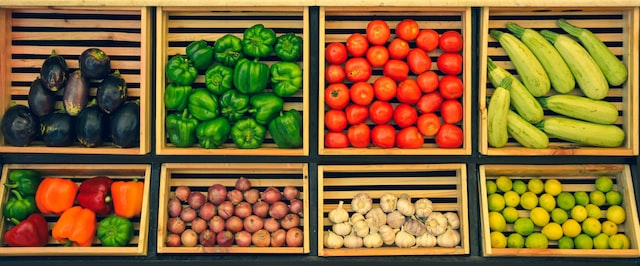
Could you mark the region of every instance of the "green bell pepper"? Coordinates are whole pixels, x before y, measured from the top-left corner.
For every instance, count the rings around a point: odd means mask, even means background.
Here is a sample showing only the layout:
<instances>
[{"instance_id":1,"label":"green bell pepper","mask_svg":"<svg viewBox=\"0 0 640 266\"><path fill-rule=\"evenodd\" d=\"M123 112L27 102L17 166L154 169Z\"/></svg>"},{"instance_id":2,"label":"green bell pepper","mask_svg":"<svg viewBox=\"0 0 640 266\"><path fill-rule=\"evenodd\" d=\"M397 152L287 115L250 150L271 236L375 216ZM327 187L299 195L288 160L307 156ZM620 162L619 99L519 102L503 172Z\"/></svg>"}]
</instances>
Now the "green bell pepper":
<instances>
[{"instance_id":1,"label":"green bell pepper","mask_svg":"<svg viewBox=\"0 0 640 266\"><path fill-rule=\"evenodd\" d=\"M220 98L221 114L232 122L241 119L249 109L249 96L245 94L239 93L236 89L232 89L225 92Z\"/></svg>"},{"instance_id":2,"label":"green bell pepper","mask_svg":"<svg viewBox=\"0 0 640 266\"><path fill-rule=\"evenodd\" d=\"M283 109L284 102L281 98L274 94L269 92L265 92L252 96L250 100L251 108L249 111L255 118L257 122L263 125L267 125L271 120L278 116Z\"/></svg>"},{"instance_id":3,"label":"green bell pepper","mask_svg":"<svg viewBox=\"0 0 640 266\"><path fill-rule=\"evenodd\" d=\"M274 46L274 51L277 57L284 61L291 61L289 62L297 61L300 57L303 49L302 44L302 37L298 36L293 33L286 33L288 34L281 35L277 37Z\"/></svg>"},{"instance_id":4,"label":"green bell pepper","mask_svg":"<svg viewBox=\"0 0 640 266\"><path fill-rule=\"evenodd\" d=\"M27 169L16 169L10 171L8 178L10 182L3 184L8 188L16 190L23 196L30 196L35 195L42 178L40 173L38 171Z\"/></svg>"},{"instance_id":5,"label":"green bell pepper","mask_svg":"<svg viewBox=\"0 0 640 266\"><path fill-rule=\"evenodd\" d=\"M168 137L170 142L177 147L188 147L192 146L195 142L196 138L195 131L197 126L199 122L196 118L192 117L188 110L185 108L182 114L176 113L169 114L166 119L166 129Z\"/></svg>"},{"instance_id":6,"label":"green bell pepper","mask_svg":"<svg viewBox=\"0 0 640 266\"><path fill-rule=\"evenodd\" d=\"M186 48L186 54L189 59L192 63L195 68L199 70L204 70L213 64L214 60L214 52L213 47L209 46L205 40L198 40L200 41L195 41L189 44Z\"/></svg>"},{"instance_id":7,"label":"green bell pepper","mask_svg":"<svg viewBox=\"0 0 640 266\"><path fill-rule=\"evenodd\" d=\"M231 137L233 141L237 148L244 149L253 149L260 148L264 140L266 134L266 130L264 126L260 124L253 118L246 118L236 122L232 127L231 132Z\"/></svg>"},{"instance_id":8,"label":"green bell pepper","mask_svg":"<svg viewBox=\"0 0 640 266\"><path fill-rule=\"evenodd\" d=\"M27 218L30 215L36 212L37 208L36 207L35 199L33 195L23 197L19 192L15 190L11 190L12 195L9 198L5 206L3 211L4 217L12 222L17 225L23 220Z\"/></svg>"},{"instance_id":9,"label":"green bell pepper","mask_svg":"<svg viewBox=\"0 0 640 266\"><path fill-rule=\"evenodd\" d=\"M255 94L263 92L266 88L268 86L270 70L267 64L254 60L254 61L243 58L237 63L233 73L233 83L236 89L241 92L247 94Z\"/></svg>"},{"instance_id":10,"label":"green bell pepper","mask_svg":"<svg viewBox=\"0 0 640 266\"><path fill-rule=\"evenodd\" d=\"M120 247L125 246L133 239L134 233L134 225L129 219L115 215L112 215L101 220L98 226L96 234L101 243L102 246L116 247Z\"/></svg>"},{"instance_id":11,"label":"green bell pepper","mask_svg":"<svg viewBox=\"0 0 640 266\"><path fill-rule=\"evenodd\" d=\"M198 139L200 146L206 149L212 149L217 148L224 144L229 137L231 130L231 125L228 119L224 117L218 117L218 118L208 121L199 124L196 129L196 135Z\"/></svg>"},{"instance_id":12,"label":"green bell pepper","mask_svg":"<svg viewBox=\"0 0 640 266\"><path fill-rule=\"evenodd\" d=\"M303 143L302 134L302 117L298 111L294 109L291 109L272 120L268 125L268 129L276 145L281 148L301 148Z\"/></svg>"},{"instance_id":13,"label":"green bell pepper","mask_svg":"<svg viewBox=\"0 0 640 266\"><path fill-rule=\"evenodd\" d=\"M244 31L242 42L243 50L244 54L255 58L266 57L270 55L273 51L273 46L275 42L276 38L275 32L271 29L265 28L263 24L255 24L249 28Z\"/></svg>"},{"instance_id":14,"label":"green bell pepper","mask_svg":"<svg viewBox=\"0 0 640 266\"><path fill-rule=\"evenodd\" d=\"M166 77L172 82L178 85L184 85L182 86L190 85L194 82L198 74L197 69L193 65L188 58L182 55L174 55L167 63L165 69Z\"/></svg>"},{"instance_id":15,"label":"green bell pepper","mask_svg":"<svg viewBox=\"0 0 640 266\"><path fill-rule=\"evenodd\" d=\"M205 121L214 119L220 114L218 97L210 93L204 88L199 88L194 90L190 96L189 95L188 108L189 112L196 118L201 121Z\"/></svg>"},{"instance_id":16,"label":"green bell pepper","mask_svg":"<svg viewBox=\"0 0 640 266\"><path fill-rule=\"evenodd\" d=\"M238 37L232 34L227 34L217 40L214 44L214 52L215 60L226 66L230 67L234 67L239 60L244 57L243 53L242 40Z\"/></svg>"},{"instance_id":17,"label":"green bell pepper","mask_svg":"<svg viewBox=\"0 0 640 266\"><path fill-rule=\"evenodd\" d=\"M281 97L285 97L293 95L301 89L303 85L303 72L301 68L297 63L289 62L279 62L272 65L270 69L271 77L272 88L275 94Z\"/></svg>"},{"instance_id":18,"label":"green bell pepper","mask_svg":"<svg viewBox=\"0 0 640 266\"><path fill-rule=\"evenodd\" d=\"M212 93L216 95L221 95L232 88L233 73L233 69L229 67L219 64L211 67L205 72L205 84L208 90Z\"/></svg>"},{"instance_id":19,"label":"green bell pepper","mask_svg":"<svg viewBox=\"0 0 640 266\"><path fill-rule=\"evenodd\" d=\"M187 106L189 96L192 91L192 86L183 86L170 83L165 90L164 97L165 106L166 110L172 110L183 111Z\"/></svg>"}]
</instances>

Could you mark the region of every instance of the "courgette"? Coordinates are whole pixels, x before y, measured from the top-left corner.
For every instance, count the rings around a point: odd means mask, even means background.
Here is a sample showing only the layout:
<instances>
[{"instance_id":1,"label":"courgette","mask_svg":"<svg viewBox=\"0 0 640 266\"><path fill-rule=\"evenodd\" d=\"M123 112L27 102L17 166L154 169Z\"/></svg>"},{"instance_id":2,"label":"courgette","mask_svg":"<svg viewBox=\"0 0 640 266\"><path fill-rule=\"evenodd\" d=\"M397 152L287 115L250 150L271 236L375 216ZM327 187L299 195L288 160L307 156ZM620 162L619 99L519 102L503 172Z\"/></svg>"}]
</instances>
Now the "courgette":
<instances>
[{"instance_id":1,"label":"courgette","mask_svg":"<svg viewBox=\"0 0 640 266\"><path fill-rule=\"evenodd\" d=\"M547 74L551 83L553 89L560 93L567 93L571 91L575 88L575 80L569 68L562 57L549 41L548 41L537 31L529 28L525 28L509 21L506 25L507 29L513 33L517 37L530 49L539 61Z\"/></svg>"},{"instance_id":2,"label":"courgette","mask_svg":"<svg viewBox=\"0 0 640 266\"><path fill-rule=\"evenodd\" d=\"M509 110L510 100L509 91L507 90L512 82L512 78L505 78L502 82L494 91L494 92L489 103L487 114L488 134L488 144L493 147L499 148L505 146L508 140L507 123L507 113Z\"/></svg>"},{"instance_id":3,"label":"courgette","mask_svg":"<svg viewBox=\"0 0 640 266\"><path fill-rule=\"evenodd\" d=\"M527 148L542 149L547 148L549 143L549 139L547 135L542 131L532 124L527 122L519 115L513 111L509 110L507 116L507 126L508 134L514 138L518 143Z\"/></svg>"},{"instance_id":4,"label":"courgette","mask_svg":"<svg viewBox=\"0 0 640 266\"><path fill-rule=\"evenodd\" d=\"M588 29L578 27L569 23L564 19L559 19L557 22L560 27L566 32L579 40L593 58L601 70L610 85L615 86L621 85L627 80L628 74L627 69L623 62L616 57L605 43Z\"/></svg>"},{"instance_id":5,"label":"courgette","mask_svg":"<svg viewBox=\"0 0 640 266\"><path fill-rule=\"evenodd\" d=\"M567 141L589 146L604 147L618 147L622 145L625 139L625 132L619 127L615 125L604 125L575 119L566 117L561 117L549 117L536 124L536 126L549 135Z\"/></svg>"},{"instance_id":6,"label":"courgette","mask_svg":"<svg viewBox=\"0 0 640 266\"><path fill-rule=\"evenodd\" d=\"M521 117L530 123L536 123L541 121L544 116L544 111L538 102L518 79L505 69L497 65L489 58L487 59L488 77L494 87L498 87L504 78L511 78L512 82L509 88L510 96L510 104Z\"/></svg>"},{"instance_id":7,"label":"courgette","mask_svg":"<svg viewBox=\"0 0 640 266\"><path fill-rule=\"evenodd\" d=\"M609 102L601 100L595 100L585 97L573 95L555 95L544 98L537 98L542 107L546 108L556 113L578 119L600 124L613 124L617 121L618 113L616 106Z\"/></svg>"},{"instance_id":8,"label":"courgette","mask_svg":"<svg viewBox=\"0 0 640 266\"><path fill-rule=\"evenodd\" d=\"M590 98L598 100L605 98L608 95L609 85L605 77L599 67L591 56L584 47L567 35L560 34L547 30L541 30L540 33L553 44L567 64L580 88L584 95Z\"/></svg>"},{"instance_id":9,"label":"courgette","mask_svg":"<svg viewBox=\"0 0 640 266\"><path fill-rule=\"evenodd\" d=\"M494 29L490 31L490 35L498 41L507 54L514 66L524 85L533 96L537 97L542 96L548 93L550 89L550 80L544 69L538 60L528 47L525 44L512 34Z\"/></svg>"}]
</instances>

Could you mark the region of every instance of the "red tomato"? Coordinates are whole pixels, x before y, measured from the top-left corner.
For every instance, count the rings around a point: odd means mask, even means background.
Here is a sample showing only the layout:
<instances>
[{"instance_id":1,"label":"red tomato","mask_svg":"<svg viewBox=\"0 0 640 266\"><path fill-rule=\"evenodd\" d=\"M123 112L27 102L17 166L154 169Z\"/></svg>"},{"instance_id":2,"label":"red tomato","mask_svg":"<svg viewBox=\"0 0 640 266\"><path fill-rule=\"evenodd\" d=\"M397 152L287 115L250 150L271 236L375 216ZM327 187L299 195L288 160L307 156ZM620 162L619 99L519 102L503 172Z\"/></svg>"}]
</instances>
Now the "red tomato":
<instances>
[{"instance_id":1,"label":"red tomato","mask_svg":"<svg viewBox=\"0 0 640 266\"><path fill-rule=\"evenodd\" d=\"M459 75L462 71L463 60L461 54L451 53L443 53L438 57L437 62L438 69L445 74L450 75Z\"/></svg>"},{"instance_id":2,"label":"red tomato","mask_svg":"<svg viewBox=\"0 0 640 266\"><path fill-rule=\"evenodd\" d=\"M451 99L449 100L445 100L442 104L440 108L441 115L445 123L453 124L457 123L461 121L463 117L463 110L462 105L459 101Z\"/></svg>"},{"instance_id":3,"label":"red tomato","mask_svg":"<svg viewBox=\"0 0 640 266\"><path fill-rule=\"evenodd\" d=\"M459 77L451 75L446 75L440 80L439 85L439 89L442 96L447 99L455 99L459 98L463 95L464 87L463 83Z\"/></svg>"},{"instance_id":4,"label":"red tomato","mask_svg":"<svg viewBox=\"0 0 640 266\"><path fill-rule=\"evenodd\" d=\"M420 133L426 137L432 137L436 135L440 128L441 124L440 118L434 113L426 113L419 116L416 123Z\"/></svg>"},{"instance_id":5,"label":"red tomato","mask_svg":"<svg viewBox=\"0 0 640 266\"><path fill-rule=\"evenodd\" d=\"M347 59L347 50L346 46L342 43L338 42L333 42L328 45L325 49L325 57L328 63L331 64L336 64L338 65L344 63Z\"/></svg>"},{"instance_id":6,"label":"red tomato","mask_svg":"<svg viewBox=\"0 0 640 266\"><path fill-rule=\"evenodd\" d=\"M328 148L346 148L349 146L349 142L347 134L344 132L328 132L325 134L324 145Z\"/></svg>"},{"instance_id":7,"label":"red tomato","mask_svg":"<svg viewBox=\"0 0 640 266\"><path fill-rule=\"evenodd\" d=\"M418 102L418 101L422 95L422 91L418 86L415 80L408 78L402 82L398 85L396 98L402 103L410 104L414 104Z\"/></svg>"},{"instance_id":8,"label":"red tomato","mask_svg":"<svg viewBox=\"0 0 640 266\"><path fill-rule=\"evenodd\" d=\"M420 31L419 25L415 20L411 19L404 19L396 26L395 33L398 37L402 39L407 41L411 41L415 40L418 35Z\"/></svg>"},{"instance_id":9,"label":"red tomato","mask_svg":"<svg viewBox=\"0 0 640 266\"><path fill-rule=\"evenodd\" d=\"M395 107L393 115L394 122L401 128L403 128L414 125L417 121L418 115L417 111L412 105L401 103Z\"/></svg>"},{"instance_id":10,"label":"red tomato","mask_svg":"<svg viewBox=\"0 0 640 266\"><path fill-rule=\"evenodd\" d=\"M435 112L435 111L439 110L444 99L440 94L440 93L436 91L437 92L432 92L422 95L416 104L416 108L423 114Z\"/></svg>"},{"instance_id":11,"label":"red tomato","mask_svg":"<svg viewBox=\"0 0 640 266\"><path fill-rule=\"evenodd\" d=\"M432 92L438 89L439 83L439 78L438 74L434 71L429 70L420 74L416 79L416 81L423 92L426 93Z\"/></svg>"},{"instance_id":12,"label":"red tomato","mask_svg":"<svg viewBox=\"0 0 640 266\"><path fill-rule=\"evenodd\" d=\"M332 109L326 112L325 113L324 119L325 127L330 131L342 131L346 129L347 127L347 119L344 111L340 110Z\"/></svg>"},{"instance_id":13,"label":"red tomato","mask_svg":"<svg viewBox=\"0 0 640 266\"><path fill-rule=\"evenodd\" d=\"M366 57L367 59L373 67L382 67L389 59L389 53L386 47L378 45L374 46L372 46L367 50Z\"/></svg>"},{"instance_id":14,"label":"red tomato","mask_svg":"<svg viewBox=\"0 0 640 266\"><path fill-rule=\"evenodd\" d=\"M392 119L393 115L393 109L392 105L388 102L380 101L374 101L369 107L369 113L371 121L377 124L386 124Z\"/></svg>"},{"instance_id":15,"label":"red tomato","mask_svg":"<svg viewBox=\"0 0 640 266\"><path fill-rule=\"evenodd\" d=\"M391 59L384 65L383 70L383 75L392 78L394 81L399 82L404 81L408 76L409 72L409 68L406 62L401 60L393 59Z\"/></svg>"},{"instance_id":16,"label":"red tomato","mask_svg":"<svg viewBox=\"0 0 640 266\"><path fill-rule=\"evenodd\" d=\"M346 77L348 80L353 82L366 81L371 77L372 71L371 65L369 63L366 59L361 57L353 58L346 61L345 67Z\"/></svg>"},{"instance_id":17,"label":"red tomato","mask_svg":"<svg viewBox=\"0 0 640 266\"><path fill-rule=\"evenodd\" d=\"M424 29L419 32L419 33L416 39L416 46L428 52L433 51L438 47L439 41L439 33L432 29Z\"/></svg>"},{"instance_id":18,"label":"red tomato","mask_svg":"<svg viewBox=\"0 0 640 266\"><path fill-rule=\"evenodd\" d=\"M424 143L424 138L416 126L411 126L402 129L397 133L396 140L396 144L398 148L405 149L414 149L421 148Z\"/></svg>"},{"instance_id":19,"label":"red tomato","mask_svg":"<svg viewBox=\"0 0 640 266\"><path fill-rule=\"evenodd\" d=\"M428 54L423 50L419 48L413 48L407 56L407 61L410 71L414 74L419 75L427 71L431 68L432 61Z\"/></svg>"},{"instance_id":20,"label":"red tomato","mask_svg":"<svg viewBox=\"0 0 640 266\"><path fill-rule=\"evenodd\" d=\"M446 53L457 53L461 51L463 47L463 40L462 36L459 32L452 30L450 30L445 32L440 36L439 41L439 46L442 51Z\"/></svg>"},{"instance_id":21,"label":"red tomato","mask_svg":"<svg viewBox=\"0 0 640 266\"><path fill-rule=\"evenodd\" d=\"M397 90L397 86L396 82L392 79L385 76L383 76L376 79L373 85L374 90L374 94L377 99L383 101L388 101L396 97Z\"/></svg>"},{"instance_id":22,"label":"red tomato","mask_svg":"<svg viewBox=\"0 0 640 266\"><path fill-rule=\"evenodd\" d=\"M395 139L396 131L394 127L390 125L386 124L380 124L373 127L371 131L371 140L374 145L380 148L390 148L394 147L395 143Z\"/></svg>"},{"instance_id":23,"label":"red tomato","mask_svg":"<svg viewBox=\"0 0 640 266\"><path fill-rule=\"evenodd\" d=\"M374 90L371 84L367 82L362 81L360 82L353 83L350 89L350 97L352 102L361 105L367 105L371 103L374 97Z\"/></svg>"},{"instance_id":24,"label":"red tomato","mask_svg":"<svg viewBox=\"0 0 640 266\"><path fill-rule=\"evenodd\" d=\"M464 140L464 136L463 132L461 128L455 125L451 124L442 124L435 138L435 143L441 148L457 148L462 146Z\"/></svg>"},{"instance_id":25,"label":"red tomato","mask_svg":"<svg viewBox=\"0 0 640 266\"><path fill-rule=\"evenodd\" d=\"M348 104L350 100L349 92L349 88L345 84L341 83L336 83L334 84L330 84L325 90L325 102L330 108L335 109L344 109Z\"/></svg>"},{"instance_id":26,"label":"red tomato","mask_svg":"<svg viewBox=\"0 0 640 266\"><path fill-rule=\"evenodd\" d=\"M395 59L404 59L408 54L411 48L410 47L409 43L405 40L399 38L395 38L390 42L388 46L389 54L390 58Z\"/></svg>"},{"instance_id":27,"label":"red tomato","mask_svg":"<svg viewBox=\"0 0 640 266\"><path fill-rule=\"evenodd\" d=\"M369 110L366 106L355 104L349 104L345 109L345 113L347 121L350 125L353 125L363 123L369 118Z\"/></svg>"},{"instance_id":28,"label":"red tomato","mask_svg":"<svg viewBox=\"0 0 640 266\"><path fill-rule=\"evenodd\" d=\"M390 36L390 29L388 25L385 21L381 20L373 20L368 23L366 30L366 35L367 39L371 44L376 45L381 45L385 44L388 40Z\"/></svg>"},{"instance_id":29,"label":"red tomato","mask_svg":"<svg viewBox=\"0 0 640 266\"><path fill-rule=\"evenodd\" d=\"M344 81L346 74L344 69L342 65L332 64L325 68L325 80L330 84L336 83L340 83Z\"/></svg>"},{"instance_id":30,"label":"red tomato","mask_svg":"<svg viewBox=\"0 0 640 266\"><path fill-rule=\"evenodd\" d=\"M346 44L346 48L349 54L350 54L355 57L361 57L365 55L367 50L369 46L369 44L366 37L362 34L358 33L352 33L347 39Z\"/></svg>"},{"instance_id":31,"label":"red tomato","mask_svg":"<svg viewBox=\"0 0 640 266\"><path fill-rule=\"evenodd\" d=\"M350 126L348 130L348 137L349 141L353 147L360 148L364 148L368 147L371 141L371 131L368 125L364 123L359 124Z\"/></svg>"}]
</instances>

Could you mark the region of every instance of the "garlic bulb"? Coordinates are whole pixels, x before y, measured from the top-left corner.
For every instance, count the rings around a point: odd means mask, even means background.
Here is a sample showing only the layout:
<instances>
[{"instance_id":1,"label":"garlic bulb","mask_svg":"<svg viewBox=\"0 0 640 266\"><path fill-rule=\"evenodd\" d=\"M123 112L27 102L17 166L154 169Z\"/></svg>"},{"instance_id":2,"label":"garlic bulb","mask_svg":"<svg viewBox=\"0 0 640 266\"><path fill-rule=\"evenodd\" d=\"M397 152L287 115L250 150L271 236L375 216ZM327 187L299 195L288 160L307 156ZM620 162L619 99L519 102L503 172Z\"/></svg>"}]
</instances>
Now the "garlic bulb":
<instances>
[{"instance_id":1,"label":"garlic bulb","mask_svg":"<svg viewBox=\"0 0 640 266\"><path fill-rule=\"evenodd\" d=\"M337 249L342 247L343 245L343 241L344 241L342 237L336 234L329 230L329 231L324 232L324 245L326 248Z\"/></svg>"},{"instance_id":2,"label":"garlic bulb","mask_svg":"<svg viewBox=\"0 0 640 266\"><path fill-rule=\"evenodd\" d=\"M403 248L413 247L416 243L416 238L412 235L404 230L401 230L396 234L395 241L396 246Z\"/></svg>"},{"instance_id":3,"label":"garlic bulb","mask_svg":"<svg viewBox=\"0 0 640 266\"><path fill-rule=\"evenodd\" d=\"M328 217L331 222L335 224L345 222L349 220L349 215L347 211L343 208L343 201L339 201L339 204L337 208L329 212Z\"/></svg>"},{"instance_id":4,"label":"garlic bulb","mask_svg":"<svg viewBox=\"0 0 640 266\"><path fill-rule=\"evenodd\" d=\"M432 235L427 232L426 232L420 236L419 235L416 239L416 246L419 247L434 247L437 245L437 241L436 237Z\"/></svg>"},{"instance_id":5,"label":"garlic bulb","mask_svg":"<svg viewBox=\"0 0 640 266\"><path fill-rule=\"evenodd\" d=\"M415 213L415 207L408 195L404 194L403 195L405 196L401 196L398 200L396 205L396 209L402 214L406 216L413 216Z\"/></svg>"},{"instance_id":6,"label":"garlic bulb","mask_svg":"<svg viewBox=\"0 0 640 266\"><path fill-rule=\"evenodd\" d=\"M381 235L377 232L373 232L368 235L364 237L363 242L364 246L368 248L375 248L382 247L383 243L383 241Z\"/></svg>"},{"instance_id":7,"label":"garlic bulb","mask_svg":"<svg viewBox=\"0 0 640 266\"><path fill-rule=\"evenodd\" d=\"M401 230L399 229L394 229L387 225L384 225L379 228L379 232L382 238L385 245L390 245L394 244L396 236L396 233Z\"/></svg>"},{"instance_id":8,"label":"garlic bulb","mask_svg":"<svg viewBox=\"0 0 640 266\"><path fill-rule=\"evenodd\" d=\"M341 223L333 224L332 229L335 234L337 234L341 236L345 236L349 234L352 230L351 224L348 222L343 222Z\"/></svg>"},{"instance_id":9,"label":"garlic bulb","mask_svg":"<svg viewBox=\"0 0 640 266\"><path fill-rule=\"evenodd\" d=\"M424 198L417 200L414 205L416 210L415 212L415 216L419 218L427 218L431 213L433 209L432 202L432 201L426 198Z\"/></svg>"},{"instance_id":10,"label":"garlic bulb","mask_svg":"<svg viewBox=\"0 0 640 266\"><path fill-rule=\"evenodd\" d=\"M406 220L406 217L398 211L397 210L387 214L387 223L391 228L398 229L402 227Z\"/></svg>"},{"instance_id":11,"label":"garlic bulb","mask_svg":"<svg viewBox=\"0 0 640 266\"><path fill-rule=\"evenodd\" d=\"M404 223L403 227L403 231L405 231L410 234L414 236L419 236L425 233L426 231L425 225L423 224L419 221L414 218L410 218Z\"/></svg>"},{"instance_id":12,"label":"garlic bulb","mask_svg":"<svg viewBox=\"0 0 640 266\"><path fill-rule=\"evenodd\" d=\"M442 234L446 231L448 224L447 218L440 212L432 212L427 219L425 223L426 228L429 233L435 236L438 236Z\"/></svg>"},{"instance_id":13,"label":"garlic bulb","mask_svg":"<svg viewBox=\"0 0 640 266\"><path fill-rule=\"evenodd\" d=\"M441 235L440 234L437 238L437 244L441 247L445 247L452 248L456 246L460 243L461 239L460 233L458 231L451 228L447 228L446 232Z\"/></svg>"},{"instance_id":14,"label":"garlic bulb","mask_svg":"<svg viewBox=\"0 0 640 266\"><path fill-rule=\"evenodd\" d=\"M358 236L356 236L352 231L352 233L346 236L345 236L343 241L344 243L344 247L349 248L359 248L363 246L363 238Z\"/></svg>"},{"instance_id":15,"label":"garlic bulb","mask_svg":"<svg viewBox=\"0 0 640 266\"><path fill-rule=\"evenodd\" d=\"M384 193L380 198L380 206L382 210L386 213L389 213L395 210L397 201L398 200L396 196L390 193Z\"/></svg>"},{"instance_id":16,"label":"garlic bulb","mask_svg":"<svg viewBox=\"0 0 640 266\"><path fill-rule=\"evenodd\" d=\"M353 225L352 230L356 235L356 236L363 237L364 237L369 234L370 229L369 224L365 221L367 220L360 220Z\"/></svg>"},{"instance_id":17,"label":"garlic bulb","mask_svg":"<svg viewBox=\"0 0 640 266\"><path fill-rule=\"evenodd\" d=\"M380 207L377 207L372 209L364 216L369 220L371 220L374 226L379 227L385 224L386 224L387 216Z\"/></svg>"},{"instance_id":18,"label":"garlic bulb","mask_svg":"<svg viewBox=\"0 0 640 266\"><path fill-rule=\"evenodd\" d=\"M448 212L443 215L447 218L449 226L453 229L458 229L460 225L460 221L458 216L457 213L453 212Z\"/></svg>"},{"instance_id":19,"label":"garlic bulb","mask_svg":"<svg viewBox=\"0 0 640 266\"><path fill-rule=\"evenodd\" d=\"M353 198L351 202L352 210L358 213L365 214L370 210L372 209L373 204L372 199L368 194L364 193L357 193Z\"/></svg>"},{"instance_id":20,"label":"garlic bulb","mask_svg":"<svg viewBox=\"0 0 640 266\"><path fill-rule=\"evenodd\" d=\"M350 220L349 218L349 222L353 225L360 221L364 221L365 219L364 215L356 212L352 214Z\"/></svg>"}]
</instances>

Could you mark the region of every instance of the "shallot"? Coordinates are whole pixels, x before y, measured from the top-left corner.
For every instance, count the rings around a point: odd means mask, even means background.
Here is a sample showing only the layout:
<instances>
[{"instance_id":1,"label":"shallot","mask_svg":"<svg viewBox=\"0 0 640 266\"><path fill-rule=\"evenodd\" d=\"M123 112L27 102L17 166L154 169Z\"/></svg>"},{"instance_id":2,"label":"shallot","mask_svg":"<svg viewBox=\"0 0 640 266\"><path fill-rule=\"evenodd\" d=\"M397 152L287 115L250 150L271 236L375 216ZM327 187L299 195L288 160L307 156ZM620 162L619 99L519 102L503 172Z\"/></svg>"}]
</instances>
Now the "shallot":
<instances>
[{"instance_id":1,"label":"shallot","mask_svg":"<svg viewBox=\"0 0 640 266\"><path fill-rule=\"evenodd\" d=\"M286 231L283 229L277 229L276 231L272 232L271 233L271 244L269 244L273 247L281 247L285 245L286 235Z\"/></svg>"},{"instance_id":2,"label":"shallot","mask_svg":"<svg viewBox=\"0 0 640 266\"><path fill-rule=\"evenodd\" d=\"M235 187L235 189L243 192L248 190L251 189L251 183L248 179L244 177L240 177L240 178L236 180Z\"/></svg>"},{"instance_id":3,"label":"shallot","mask_svg":"<svg viewBox=\"0 0 640 266\"><path fill-rule=\"evenodd\" d=\"M199 238L197 233L191 229L187 229L182 233L180 237L182 244L183 245L187 247L193 247L197 245L198 243L198 238Z\"/></svg>"},{"instance_id":4,"label":"shallot","mask_svg":"<svg viewBox=\"0 0 640 266\"><path fill-rule=\"evenodd\" d=\"M268 202L266 203L272 204L281 200L282 196L279 190L275 187L271 186L271 187L266 188L261 197L263 201Z\"/></svg>"},{"instance_id":5,"label":"shallot","mask_svg":"<svg viewBox=\"0 0 640 266\"><path fill-rule=\"evenodd\" d=\"M220 204L226 200L227 196L227 192L226 187L220 184L215 184L211 186L210 186L208 190L208 201L216 205Z\"/></svg>"},{"instance_id":6,"label":"shallot","mask_svg":"<svg viewBox=\"0 0 640 266\"><path fill-rule=\"evenodd\" d=\"M239 231L241 232L237 232L234 236L235 243L240 247L248 247L251 245L252 241L252 236L250 232L244 231Z\"/></svg>"},{"instance_id":7,"label":"shallot","mask_svg":"<svg viewBox=\"0 0 640 266\"><path fill-rule=\"evenodd\" d=\"M191 192L189 187L187 186L182 185L177 187L176 186L175 192L174 192L177 199L178 199L183 202L186 202Z\"/></svg>"},{"instance_id":8,"label":"shallot","mask_svg":"<svg viewBox=\"0 0 640 266\"><path fill-rule=\"evenodd\" d=\"M300 192L296 187L291 185L288 185L284 187L283 191L283 195L285 199L290 200L296 199L299 197L300 193Z\"/></svg>"}]
</instances>

